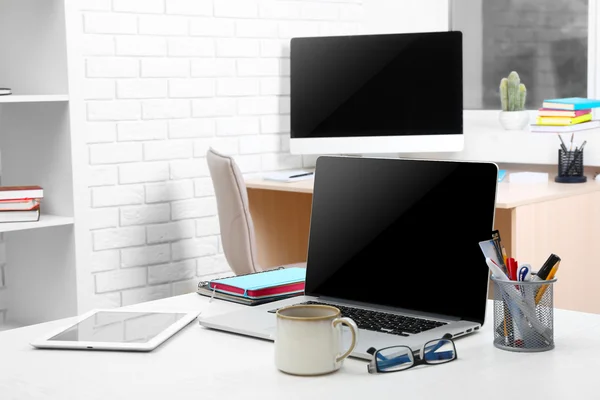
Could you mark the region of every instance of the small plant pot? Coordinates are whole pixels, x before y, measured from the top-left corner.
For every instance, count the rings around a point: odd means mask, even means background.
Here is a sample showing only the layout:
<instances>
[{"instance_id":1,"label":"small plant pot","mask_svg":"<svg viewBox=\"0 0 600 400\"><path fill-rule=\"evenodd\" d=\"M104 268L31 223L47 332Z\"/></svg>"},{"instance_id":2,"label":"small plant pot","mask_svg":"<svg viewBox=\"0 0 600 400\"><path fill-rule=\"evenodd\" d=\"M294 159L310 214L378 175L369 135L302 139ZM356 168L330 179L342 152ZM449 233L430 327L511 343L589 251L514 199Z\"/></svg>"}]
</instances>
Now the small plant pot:
<instances>
[{"instance_id":1,"label":"small plant pot","mask_svg":"<svg viewBox=\"0 0 600 400\"><path fill-rule=\"evenodd\" d=\"M530 118L529 112L525 110L521 111L501 111L499 117L500 123L505 130L524 130L527 126L529 124Z\"/></svg>"}]
</instances>

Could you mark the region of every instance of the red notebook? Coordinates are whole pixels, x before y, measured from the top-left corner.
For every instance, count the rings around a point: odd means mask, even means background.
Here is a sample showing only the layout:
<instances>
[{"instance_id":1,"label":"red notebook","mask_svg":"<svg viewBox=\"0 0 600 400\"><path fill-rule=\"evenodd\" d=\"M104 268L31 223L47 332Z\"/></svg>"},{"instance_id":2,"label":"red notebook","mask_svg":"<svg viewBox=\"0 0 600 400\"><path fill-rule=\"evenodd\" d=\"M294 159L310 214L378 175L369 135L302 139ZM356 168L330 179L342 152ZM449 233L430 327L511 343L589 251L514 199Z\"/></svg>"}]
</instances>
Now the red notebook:
<instances>
[{"instance_id":1,"label":"red notebook","mask_svg":"<svg viewBox=\"0 0 600 400\"><path fill-rule=\"evenodd\" d=\"M212 280L209 284L209 288L224 293L253 299L269 297L294 293L303 292L305 287L305 276L306 272L305 268L293 267L291 268L280 268L257 273Z\"/></svg>"}]
</instances>

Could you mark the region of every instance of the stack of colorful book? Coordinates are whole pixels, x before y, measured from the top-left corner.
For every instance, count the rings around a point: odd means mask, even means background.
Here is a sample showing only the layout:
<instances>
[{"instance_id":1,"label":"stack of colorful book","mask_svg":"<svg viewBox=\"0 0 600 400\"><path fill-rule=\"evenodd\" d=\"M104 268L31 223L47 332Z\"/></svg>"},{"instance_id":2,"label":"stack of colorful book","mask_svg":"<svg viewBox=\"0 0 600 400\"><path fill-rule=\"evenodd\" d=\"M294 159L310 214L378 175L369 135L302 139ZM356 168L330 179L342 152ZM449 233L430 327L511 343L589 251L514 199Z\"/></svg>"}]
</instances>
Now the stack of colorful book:
<instances>
[{"instance_id":1,"label":"stack of colorful book","mask_svg":"<svg viewBox=\"0 0 600 400\"><path fill-rule=\"evenodd\" d=\"M555 133L568 132L572 132L596 128L600 128L600 120L593 120L592 109L600 107L600 100L572 97L573 98L549 99L544 101L542 107L538 111L538 115L536 120L536 124L531 125L531 132L550 132Z\"/></svg>"},{"instance_id":2,"label":"stack of colorful book","mask_svg":"<svg viewBox=\"0 0 600 400\"><path fill-rule=\"evenodd\" d=\"M39 221L40 215L40 204L43 197L43 189L39 186L5 186L0 188L0 223L5 222L32 222Z\"/></svg>"},{"instance_id":3,"label":"stack of colorful book","mask_svg":"<svg viewBox=\"0 0 600 400\"><path fill-rule=\"evenodd\" d=\"M292 267L284 268L280 267L255 273L248 274L216 279L199 283L197 293L206 296L248 305L255 305L303 294L305 287L305 283L306 269L301 267Z\"/></svg>"}]
</instances>

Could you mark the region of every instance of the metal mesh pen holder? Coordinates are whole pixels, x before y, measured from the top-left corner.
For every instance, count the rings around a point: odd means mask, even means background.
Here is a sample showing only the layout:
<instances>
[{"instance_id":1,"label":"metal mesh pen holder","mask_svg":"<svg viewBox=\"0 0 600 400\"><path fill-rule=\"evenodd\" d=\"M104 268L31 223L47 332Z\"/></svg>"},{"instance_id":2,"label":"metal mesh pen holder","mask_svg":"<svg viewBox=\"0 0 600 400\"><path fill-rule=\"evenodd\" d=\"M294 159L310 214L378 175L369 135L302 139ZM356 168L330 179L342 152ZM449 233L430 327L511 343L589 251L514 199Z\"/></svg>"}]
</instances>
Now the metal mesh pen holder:
<instances>
[{"instance_id":1,"label":"metal mesh pen holder","mask_svg":"<svg viewBox=\"0 0 600 400\"><path fill-rule=\"evenodd\" d=\"M583 151L563 151L559 148L558 153L558 167L557 176L555 177L555 181L561 183L580 183L588 181L584 174Z\"/></svg>"},{"instance_id":2,"label":"metal mesh pen holder","mask_svg":"<svg viewBox=\"0 0 600 400\"><path fill-rule=\"evenodd\" d=\"M504 350L519 352L538 352L554 349L553 307L553 286L556 280L518 282L498 280L492 276L494 284L494 346Z\"/></svg>"}]
</instances>

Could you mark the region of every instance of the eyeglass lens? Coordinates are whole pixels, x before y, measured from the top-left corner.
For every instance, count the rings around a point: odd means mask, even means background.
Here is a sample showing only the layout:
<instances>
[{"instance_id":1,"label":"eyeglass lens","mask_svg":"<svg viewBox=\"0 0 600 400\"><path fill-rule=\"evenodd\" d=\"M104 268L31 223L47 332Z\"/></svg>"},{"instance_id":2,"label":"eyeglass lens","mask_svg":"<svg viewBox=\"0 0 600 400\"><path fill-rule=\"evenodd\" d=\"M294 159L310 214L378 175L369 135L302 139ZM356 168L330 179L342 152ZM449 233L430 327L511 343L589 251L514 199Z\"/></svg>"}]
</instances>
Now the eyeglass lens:
<instances>
[{"instance_id":1,"label":"eyeglass lens","mask_svg":"<svg viewBox=\"0 0 600 400\"><path fill-rule=\"evenodd\" d=\"M409 347L403 346L396 346L383 349L378 352L376 356L376 362L379 371L386 372L399 371L408 368L413 365L414 361L413 352Z\"/></svg>"},{"instance_id":2,"label":"eyeglass lens","mask_svg":"<svg viewBox=\"0 0 600 400\"><path fill-rule=\"evenodd\" d=\"M421 354L421 358L428 364L438 364L450 361L456 358L456 354L455 347L452 341L443 339L437 340L426 343L423 349Z\"/></svg>"},{"instance_id":3,"label":"eyeglass lens","mask_svg":"<svg viewBox=\"0 0 600 400\"><path fill-rule=\"evenodd\" d=\"M400 371L411 367L415 362L412 350L408 347L404 346L396 346L383 349L377 352L376 357L377 368L381 372L387 372ZM420 356L424 363L429 364L439 364L451 361L456 358L456 352L453 342L445 339L436 340L426 343L421 352Z\"/></svg>"}]
</instances>

